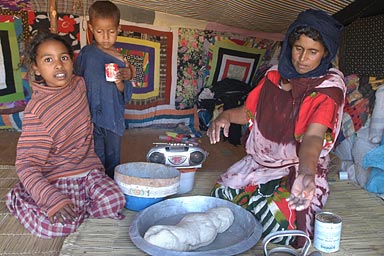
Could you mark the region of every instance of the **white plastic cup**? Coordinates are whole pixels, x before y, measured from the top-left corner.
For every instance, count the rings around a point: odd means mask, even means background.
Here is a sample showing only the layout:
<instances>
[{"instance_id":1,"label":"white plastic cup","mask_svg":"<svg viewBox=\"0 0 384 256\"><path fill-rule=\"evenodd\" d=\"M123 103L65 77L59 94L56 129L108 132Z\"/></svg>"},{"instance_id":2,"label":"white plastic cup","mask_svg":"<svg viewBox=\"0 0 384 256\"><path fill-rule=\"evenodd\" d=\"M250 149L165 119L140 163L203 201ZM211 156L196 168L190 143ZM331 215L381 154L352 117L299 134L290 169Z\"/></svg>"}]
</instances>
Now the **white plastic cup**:
<instances>
[{"instance_id":1,"label":"white plastic cup","mask_svg":"<svg viewBox=\"0 0 384 256\"><path fill-rule=\"evenodd\" d=\"M178 169L180 173L180 184L178 193L181 194L187 193L193 190L194 184L195 175L196 171L196 168L182 169L180 169L182 168Z\"/></svg>"},{"instance_id":2,"label":"white plastic cup","mask_svg":"<svg viewBox=\"0 0 384 256\"><path fill-rule=\"evenodd\" d=\"M107 63L109 64L105 64L105 73L106 81L111 82L115 82L118 70L118 65L115 63Z\"/></svg>"}]
</instances>

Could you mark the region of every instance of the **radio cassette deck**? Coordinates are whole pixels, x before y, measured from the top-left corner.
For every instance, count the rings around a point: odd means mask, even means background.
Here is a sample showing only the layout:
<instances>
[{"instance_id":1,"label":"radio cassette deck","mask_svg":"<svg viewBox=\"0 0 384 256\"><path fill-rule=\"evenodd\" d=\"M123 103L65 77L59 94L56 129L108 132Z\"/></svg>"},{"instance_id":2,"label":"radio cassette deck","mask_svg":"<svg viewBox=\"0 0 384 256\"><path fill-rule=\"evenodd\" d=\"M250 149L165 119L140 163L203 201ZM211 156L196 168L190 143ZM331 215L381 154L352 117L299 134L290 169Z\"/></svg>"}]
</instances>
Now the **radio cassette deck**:
<instances>
[{"instance_id":1,"label":"radio cassette deck","mask_svg":"<svg viewBox=\"0 0 384 256\"><path fill-rule=\"evenodd\" d=\"M191 168L194 167L200 168L208 155L206 151L199 147L191 144L181 143L153 143L157 145L150 149L147 155L147 162L158 163L176 167L187 167Z\"/></svg>"}]
</instances>

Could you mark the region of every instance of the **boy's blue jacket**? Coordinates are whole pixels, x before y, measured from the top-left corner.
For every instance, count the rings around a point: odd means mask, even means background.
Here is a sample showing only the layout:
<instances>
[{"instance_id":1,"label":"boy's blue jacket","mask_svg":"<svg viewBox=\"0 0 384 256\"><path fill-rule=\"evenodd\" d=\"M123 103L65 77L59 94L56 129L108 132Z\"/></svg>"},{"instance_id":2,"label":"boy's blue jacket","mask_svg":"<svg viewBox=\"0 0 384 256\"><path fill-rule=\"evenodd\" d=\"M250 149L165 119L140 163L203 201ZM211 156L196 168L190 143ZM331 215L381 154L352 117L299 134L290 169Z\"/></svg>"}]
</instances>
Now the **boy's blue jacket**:
<instances>
[{"instance_id":1,"label":"boy's blue jacket","mask_svg":"<svg viewBox=\"0 0 384 256\"><path fill-rule=\"evenodd\" d=\"M82 48L75 62L74 68L77 75L84 77L86 83L88 100L93 122L97 126L107 129L121 136L123 135L125 128L124 113L125 105L130 101L132 94L132 83L129 81L124 81L124 92L122 93L118 90L114 82L107 82L105 76L105 64L112 63L116 63L120 67L125 67L125 63L122 61L100 50L95 44L85 46Z\"/></svg>"}]
</instances>

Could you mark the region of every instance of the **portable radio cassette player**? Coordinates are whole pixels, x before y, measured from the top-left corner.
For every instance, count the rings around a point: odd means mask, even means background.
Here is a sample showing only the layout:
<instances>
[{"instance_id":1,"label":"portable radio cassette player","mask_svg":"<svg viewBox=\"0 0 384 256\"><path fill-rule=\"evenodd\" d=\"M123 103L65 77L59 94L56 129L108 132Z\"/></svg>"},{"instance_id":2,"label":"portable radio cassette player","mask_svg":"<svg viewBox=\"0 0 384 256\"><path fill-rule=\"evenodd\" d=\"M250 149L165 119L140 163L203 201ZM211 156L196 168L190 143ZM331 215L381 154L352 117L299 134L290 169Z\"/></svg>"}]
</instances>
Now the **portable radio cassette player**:
<instances>
[{"instance_id":1,"label":"portable radio cassette player","mask_svg":"<svg viewBox=\"0 0 384 256\"><path fill-rule=\"evenodd\" d=\"M158 163L176 167L201 167L201 165L206 159L208 153L201 148L197 146L191 144L177 143L153 143L157 145L150 149L147 155L147 162Z\"/></svg>"}]
</instances>

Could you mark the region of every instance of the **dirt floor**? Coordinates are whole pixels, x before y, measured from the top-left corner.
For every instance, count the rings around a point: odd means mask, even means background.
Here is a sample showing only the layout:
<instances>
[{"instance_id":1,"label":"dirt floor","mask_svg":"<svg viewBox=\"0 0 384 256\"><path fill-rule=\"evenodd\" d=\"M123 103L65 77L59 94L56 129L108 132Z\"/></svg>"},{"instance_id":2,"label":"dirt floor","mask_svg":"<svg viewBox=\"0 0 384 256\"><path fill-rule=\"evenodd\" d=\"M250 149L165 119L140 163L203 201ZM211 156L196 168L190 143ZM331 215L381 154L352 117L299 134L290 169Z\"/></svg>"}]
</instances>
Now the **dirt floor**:
<instances>
[{"instance_id":1,"label":"dirt floor","mask_svg":"<svg viewBox=\"0 0 384 256\"><path fill-rule=\"evenodd\" d=\"M134 129L126 130L122 138L121 163L146 161L146 156L149 150L154 147L156 142L165 142L159 139L159 135L164 135L168 131L174 131L171 129L143 128L136 128ZM235 146L226 141L213 145L210 144L207 136L203 132L203 136L199 140L199 146L210 154L202 166L202 170L225 170L232 164L243 157L245 153L243 146L239 145ZM16 157L16 151L17 141L20 135L20 132L5 130L0 130L0 165L14 165Z\"/></svg>"}]
</instances>

